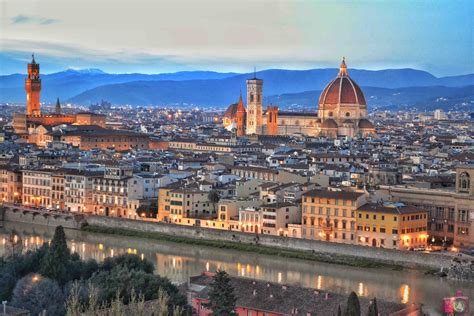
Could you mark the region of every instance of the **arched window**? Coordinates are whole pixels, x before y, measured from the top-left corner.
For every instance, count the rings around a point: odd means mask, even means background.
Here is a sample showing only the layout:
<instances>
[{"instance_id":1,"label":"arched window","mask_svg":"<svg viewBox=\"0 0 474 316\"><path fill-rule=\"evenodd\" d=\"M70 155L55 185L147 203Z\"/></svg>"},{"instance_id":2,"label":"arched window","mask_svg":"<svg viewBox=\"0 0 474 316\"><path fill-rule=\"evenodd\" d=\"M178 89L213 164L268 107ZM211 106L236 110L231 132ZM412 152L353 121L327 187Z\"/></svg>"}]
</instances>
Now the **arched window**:
<instances>
[{"instance_id":1,"label":"arched window","mask_svg":"<svg viewBox=\"0 0 474 316\"><path fill-rule=\"evenodd\" d=\"M464 172L460 174L459 183L459 190L462 191L469 191L470 187L470 175L466 172Z\"/></svg>"}]
</instances>

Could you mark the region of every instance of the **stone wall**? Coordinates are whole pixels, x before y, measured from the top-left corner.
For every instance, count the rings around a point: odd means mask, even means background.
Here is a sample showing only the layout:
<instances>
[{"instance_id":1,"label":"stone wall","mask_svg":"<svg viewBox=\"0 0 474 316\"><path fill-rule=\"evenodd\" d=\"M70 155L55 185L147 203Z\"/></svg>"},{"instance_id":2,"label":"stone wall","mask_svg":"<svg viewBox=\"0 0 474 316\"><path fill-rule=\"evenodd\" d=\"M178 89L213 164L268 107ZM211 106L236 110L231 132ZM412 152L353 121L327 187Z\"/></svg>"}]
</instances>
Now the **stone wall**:
<instances>
[{"instance_id":1,"label":"stone wall","mask_svg":"<svg viewBox=\"0 0 474 316\"><path fill-rule=\"evenodd\" d=\"M18 222L38 225L51 226L51 227L62 226L66 228L75 229L80 229L85 223L83 215L60 214L36 212L32 210L27 210L11 208L3 208L3 220L11 222Z\"/></svg>"},{"instance_id":2,"label":"stone wall","mask_svg":"<svg viewBox=\"0 0 474 316\"><path fill-rule=\"evenodd\" d=\"M258 235L259 239L258 244L286 249L293 249L311 251L337 256L342 255L357 258L372 259L377 262L402 265L408 267L420 267L436 269L447 268L451 265L451 258L442 254L403 251L343 244L312 240L265 235ZM255 244L255 235L251 234L218 230L204 228L181 226L177 225L109 217L104 217L91 215L86 218L88 224L108 228L118 228L141 231L162 233L167 235L198 239L215 240L237 242L251 244Z\"/></svg>"}]
</instances>

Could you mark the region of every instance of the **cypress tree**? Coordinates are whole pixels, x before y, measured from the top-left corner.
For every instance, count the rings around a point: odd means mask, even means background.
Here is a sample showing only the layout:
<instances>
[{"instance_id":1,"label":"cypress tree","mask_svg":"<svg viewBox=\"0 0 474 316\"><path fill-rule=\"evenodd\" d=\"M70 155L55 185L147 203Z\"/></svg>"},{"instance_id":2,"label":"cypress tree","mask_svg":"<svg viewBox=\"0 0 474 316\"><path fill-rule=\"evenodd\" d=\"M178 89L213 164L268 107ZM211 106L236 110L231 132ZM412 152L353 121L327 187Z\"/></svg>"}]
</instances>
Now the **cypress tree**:
<instances>
[{"instance_id":1,"label":"cypress tree","mask_svg":"<svg viewBox=\"0 0 474 316\"><path fill-rule=\"evenodd\" d=\"M64 230L62 226L57 226L55 231L54 236L51 242L48 250L46 254L42 259L41 264L40 273L44 276L52 279L56 281L61 285L64 285L68 280L68 271L67 267L68 267L71 255L67 244L65 235Z\"/></svg>"},{"instance_id":2,"label":"cypress tree","mask_svg":"<svg viewBox=\"0 0 474 316\"><path fill-rule=\"evenodd\" d=\"M209 299L210 301L209 306L212 311L212 315L219 316L232 316L237 315L235 311L236 303L236 298L234 294L234 290L231 284L231 280L229 276L226 272L222 270L218 270L213 278L213 280L210 286Z\"/></svg>"},{"instance_id":3,"label":"cypress tree","mask_svg":"<svg viewBox=\"0 0 474 316\"><path fill-rule=\"evenodd\" d=\"M344 316L360 316L361 314L360 307L360 303L357 295L355 292L351 292L351 294L349 295L345 311L344 312Z\"/></svg>"},{"instance_id":4,"label":"cypress tree","mask_svg":"<svg viewBox=\"0 0 474 316\"><path fill-rule=\"evenodd\" d=\"M378 316L378 309L377 304L375 296L374 298L370 303L367 316Z\"/></svg>"},{"instance_id":5,"label":"cypress tree","mask_svg":"<svg viewBox=\"0 0 474 316\"><path fill-rule=\"evenodd\" d=\"M338 307L337 316L342 316L342 313L340 305Z\"/></svg>"}]
</instances>

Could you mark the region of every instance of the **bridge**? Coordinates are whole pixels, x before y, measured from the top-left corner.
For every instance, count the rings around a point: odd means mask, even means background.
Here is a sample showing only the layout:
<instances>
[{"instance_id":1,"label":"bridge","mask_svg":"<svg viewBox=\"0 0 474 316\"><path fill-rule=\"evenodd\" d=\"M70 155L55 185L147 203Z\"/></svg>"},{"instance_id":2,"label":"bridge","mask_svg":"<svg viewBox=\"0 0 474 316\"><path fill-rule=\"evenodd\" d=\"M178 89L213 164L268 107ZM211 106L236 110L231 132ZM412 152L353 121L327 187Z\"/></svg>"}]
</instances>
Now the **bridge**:
<instances>
[{"instance_id":1,"label":"bridge","mask_svg":"<svg viewBox=\"0 0 474 316\"><path fill-rule=\"evenodd\" d=\"M64 212L45 209L39 209L15 204L3 203L0 207L0 222L7 221L18 222L42 225L51 226L62 226L66 228L77 229L81 228L86 222L84 214L76 214L69 212Z\"/></svg>"}]
</instances>

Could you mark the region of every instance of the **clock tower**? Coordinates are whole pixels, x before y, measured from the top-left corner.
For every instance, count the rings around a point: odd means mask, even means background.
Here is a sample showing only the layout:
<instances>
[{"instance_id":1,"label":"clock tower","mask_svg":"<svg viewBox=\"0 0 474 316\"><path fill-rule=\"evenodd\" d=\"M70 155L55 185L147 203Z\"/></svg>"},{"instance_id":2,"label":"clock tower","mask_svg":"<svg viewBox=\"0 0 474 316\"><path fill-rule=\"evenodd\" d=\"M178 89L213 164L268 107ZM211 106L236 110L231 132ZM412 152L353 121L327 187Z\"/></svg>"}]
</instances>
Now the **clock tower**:
<instances>
[{"instance_id":1,"label":"clock tower","mask_svg":"<svg viewBox=\"0 0 474 316\"><path fill-rule=\"evenodd\" d=\"M36 63L34 57L34 53L32 56L32 62L28 64L28 76L25 80L25 87L27 99L27 107L26 114L29 116L41 116L40 105L40 101L41 81L39 71L40 73L40 64Z\"/></svg>"},{"instance_id":2,"label":"clock tower","mask_svg":"<svg viewBox=\"0 0 474 316\"><path fill-rule=\"evenodd\" d=\"M247 115L246 134L262 134L262 120L263 122L262 113L263 91L263 80L257 79L255 75L254 78L247 80Z\"/></svg>"}]
</instances>

